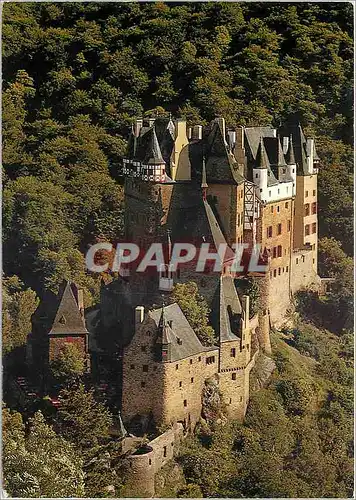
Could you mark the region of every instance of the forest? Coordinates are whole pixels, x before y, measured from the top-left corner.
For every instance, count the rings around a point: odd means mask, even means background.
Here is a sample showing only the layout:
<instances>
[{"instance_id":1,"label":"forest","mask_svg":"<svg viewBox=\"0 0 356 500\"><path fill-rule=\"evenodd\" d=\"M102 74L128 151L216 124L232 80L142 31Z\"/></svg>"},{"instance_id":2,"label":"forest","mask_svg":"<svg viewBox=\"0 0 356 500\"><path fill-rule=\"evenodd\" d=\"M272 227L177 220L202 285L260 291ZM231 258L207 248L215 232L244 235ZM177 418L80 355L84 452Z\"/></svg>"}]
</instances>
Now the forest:
<instances>
[{"instance_id":1,"label":"forest","mask_svg":"<svg viewBox=\"0 0 356 500\"><path fill-rule=\"evenodd\" d=\"M217 116L225 116L228 126L280 125L295 112L307 134L314 136L321 165L318 180L319 255L320 275L336 278L336 286L326 303L316 304L311 297L299 297L302 320L295 331L283 332L290 345L275 336L277 372L271 386L253 395L245 426L217 431L215 437L197 436L179 462L186 483L176 495L189 496L351 496L352 397L350 332L353 312L353 11L352 3L179 2L93 3L11 3L3 4L2 45L3 92L2 97L3 151L2 162L3 286L2 336L3 354L10 355L25 345L32 315L47 289L55 292L64 278L73 280L84 289L86 307L98 303L101 277L86 273L84 255L89 245L97 241L118 238L123 230L124 205L122 180L117 174L131 125L136 117L168 114L187 119L188 124L206 124ZM121 487L119 471L105 462L103 452L112 453L109 431L114 418L104 404L78 387L74 394L63 393L64 404L58 415L53 416L43 401L41 412L20 414L5 406L3 415L6 485L11 496L111 496L102 485L115 484L117 497ZM81 409L90 417L85 427L77 409ZM225 466L223 480L218 479L218 471L223 461ZM305 376L297 378L306 362ZM89 432L93 442L83 439Z\"/></svg>"}]
</instances>

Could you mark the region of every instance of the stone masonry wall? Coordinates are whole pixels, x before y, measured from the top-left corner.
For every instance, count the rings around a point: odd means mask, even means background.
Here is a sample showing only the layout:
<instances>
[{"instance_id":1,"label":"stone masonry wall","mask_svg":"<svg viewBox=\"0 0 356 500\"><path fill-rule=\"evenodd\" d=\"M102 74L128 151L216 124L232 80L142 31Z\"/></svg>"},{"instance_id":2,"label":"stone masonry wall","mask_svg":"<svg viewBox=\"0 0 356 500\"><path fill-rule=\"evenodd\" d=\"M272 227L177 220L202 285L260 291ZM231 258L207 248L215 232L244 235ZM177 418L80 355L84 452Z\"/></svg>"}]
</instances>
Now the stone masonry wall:
<instances>
[{"instance_id":1,"label":"stone masonry wall","mask_svg":"<svg viewBox=\"0 0 356 500\"><path fill-rule=\"evenodd\" d=\"M184 422L186 426L193 427L200 418L202 406L202 392L205 380L216 373L218 369L218 349L210 351L203 352L191 357L171 363L164 363L165 381L164 392L165 408L163 420L165 424L179 421ZM213 357L215 362L210 362Z\"/></svg>"}]
</instances>

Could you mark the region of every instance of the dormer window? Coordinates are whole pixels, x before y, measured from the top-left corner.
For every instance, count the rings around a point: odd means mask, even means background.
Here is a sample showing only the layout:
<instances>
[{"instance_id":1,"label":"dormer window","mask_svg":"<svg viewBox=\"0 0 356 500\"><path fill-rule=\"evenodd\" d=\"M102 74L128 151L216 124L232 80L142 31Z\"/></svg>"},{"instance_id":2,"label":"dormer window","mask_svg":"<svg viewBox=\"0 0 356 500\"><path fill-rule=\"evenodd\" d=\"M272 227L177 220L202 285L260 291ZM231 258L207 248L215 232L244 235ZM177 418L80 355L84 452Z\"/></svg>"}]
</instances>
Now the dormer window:
<instances>
[{"instance_id":1,"label":"dormer window","mask_svg":"<svg viewBox=\"0 0 356 500\"><path fill-rule=\"evenodd\" d=\"M64 316L63 314L59 320L59 323L63 325L66 324L66 318Z\"/></svg>"}]
</instances>

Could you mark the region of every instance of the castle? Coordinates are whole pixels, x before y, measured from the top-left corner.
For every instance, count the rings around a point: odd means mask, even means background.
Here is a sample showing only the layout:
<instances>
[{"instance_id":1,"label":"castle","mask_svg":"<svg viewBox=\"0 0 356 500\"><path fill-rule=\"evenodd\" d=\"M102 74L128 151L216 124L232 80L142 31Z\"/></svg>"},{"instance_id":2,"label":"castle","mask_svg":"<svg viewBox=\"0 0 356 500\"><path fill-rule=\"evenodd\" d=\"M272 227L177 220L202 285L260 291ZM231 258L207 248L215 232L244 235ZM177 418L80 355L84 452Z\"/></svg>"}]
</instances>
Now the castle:
<instances>
[{"instance_id":1,"label":"castle","mask_svg":"<svg viewBox=\"0 0 356 500\"><path fill-rule=\"evenodd\" d=\"M66 338L82 342L83 348L91 353L93 369L109 356L114 345L120 359L121 412L126 425L139 419L143 427L152 420L158 428L181 425L186 430L192 429L201 417L203 388L208 379L216 380L228 417L243 420L249 400L249 376L259 350L270 354L270 327L282 324L295 292L318 285L317 264L317 178L319 162L313 138L306 138L299 123L292 122L278 129L267 127L238 127L232 130L227 129L223 118L217 118L207 127L197 125L187 128L186 121L166 117L135 121L122 167L125 195L125 238L146 248L152 243L162 242L168 246L180 241L189 241L198 246L205 241L214 249L223 243L228 247L220 274L207 269L202 274L188 264L172 272L168 264L156 275L142 276L132 267L102 288L100 307L86 313L86 322L83 317L80 295L76 289L67 285L58 299L58 308L49 316L51 324L41 325L42 333L37 335L39 312L34 313L33 352L38 338L42 339L42 357L48 345L47 360L53 355L55 346ZM203 346L177 303L169 303L174 284L194 281L211 309L211 321L218 338L216 345ZM260 244L269 264L266 274L251 273L242 277L233 272L229 252L236 243ZM259 289L258 311L252 312L251 299L241 284L246 277L254 280ZM156 463L163 464L167 454L166 445L156 449ZM143 461L137 478L149 469L148 455L143 454L139 459Z\"/></svg>"}]
</instances>

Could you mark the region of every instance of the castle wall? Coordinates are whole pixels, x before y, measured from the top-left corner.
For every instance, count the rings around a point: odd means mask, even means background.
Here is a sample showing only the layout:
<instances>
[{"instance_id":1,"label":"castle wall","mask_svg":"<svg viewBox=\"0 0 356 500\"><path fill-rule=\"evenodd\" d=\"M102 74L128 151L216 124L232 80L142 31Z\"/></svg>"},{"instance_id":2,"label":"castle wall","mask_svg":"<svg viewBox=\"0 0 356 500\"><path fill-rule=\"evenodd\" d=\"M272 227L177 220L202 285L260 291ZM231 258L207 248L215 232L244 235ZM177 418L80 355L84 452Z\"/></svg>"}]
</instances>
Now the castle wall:
<instances>
[{"instance_id":1,"label":"castle wall","mask_svg":"<svg viewBox=\"0 0 356 500\"><path fill-rule=\"evenodd\" d=\"M149 446L153 449L154 457L154 468L156 473L170 460L174 457L174 453L176 452L179 445L183 438L183 425L179 423L175 423L173 427L169 429L165 432L154 439L155 440L150 441Z\"/></svg>"},{"instance_id":2,"label":"castle wall","mask_svg":"<svg viewBox=\"0 0 356 500\"><path fill-rule=\"evenodd\" d=\"M294 239L293 243L294 249L299 249L309 243L312 248L313 256L312 269L317 273L317 251L318 237L317 214L317 209L315 214L312 213L313 203L317 204L317 174L304 176L297 176L297 186L295 204L295 216ZM309 205L309 215L305 215L305 204ZM309 226L309 235L306 235L306 226ZM316 231L313 233L313 224L316 224Z\"/></svg>"},{"instance_id":3,"label":"castle wall","mask_svg":"<svg viewBox=\"0 0 356 500\"><path fill-rule=\"evenodd\" d=\"M243 222L244 200L244 185L243 183L239 185L234 184L230 185L224 184L210 184L207 191L208 196L212 196L222 225L222 229L226 237L227 243L230 245L237 242L242 242L243 236Z\"/></svg>"},{"instance_id":4,"label":"castle wall","mask_svg":"<svg viewBox=\"0 0 356 500\"><path fill-rule=\"evenodd\" d=\"M178 421L184 422L186 426L193 427L200 418L202 405L202 392L205 380L216 373L218 369L218 349L205 352L179 361L164 364L165 382L164 394L165 404L163 423L167 424ZM212 357L214 357L214 362L210 362Z\"/></svg>"},{"instance_id":5,"label":"castle wall","mask_svg":"<svg viewBox=\"0 0 356 500\"><path fill-rule=\"evenodd\" d=\"M164 387L164 369L163 364L154 360L153 352L155 344L155 337L156 327L152 319L147 318L142 324L137 325L137 330L129 346L124 349L123 366L123 380L122 415L125 422L128 422L137 415L147 415L152 414L156 424L159 425L162 423L162 416L164 409L164 400L165 396Z\"/></svg>"},{"instance_id":6,"label":"castle wall","mask_svg":"<svg viewBox=\"0 0 356 500\"><path fill-rule=\"evenodd\" d=\"M220 346L219 388L221 391L226 408L227 414L232 418L242 420L245 413L246 401L245 397L246 393L245 367L247 366L250 359L250 351L251 347L249 343L243 346L239 339L238 341L230 341L221 343Z\"/></svg>"},{"instance_id":7,"label":"castle wall","mask_svg":"<svg viewBox=\"0 0 356 500\"><path fill-rule=\"evenodd\" d=\"M268 295L268 309L270 313L271 322L277 324L282 320L290 303L290 263L292 247L293 227L293 211L294 207L292 199L286 199L277 203L272 203L261 207L261 218L259 228L259 233L262 249L266 247L269 252L269 269L270 283ZM272 227L272 234L268 232Z\"/></svg>"},{"instance_id":8,"label":"castle wall","mask_svg":"<svg viewBox=\"0 0 356 500\"><path fill-rule=\"evenodd\" d=\"M293 252L291 260L291 293L294 294L299 290L305 288L314 286L318 287L319 282L320 284L320 279L317 274L314 270L313 259L314 261L314 252L310 250L301 249Z\"/></svg>"}]
</instances>

